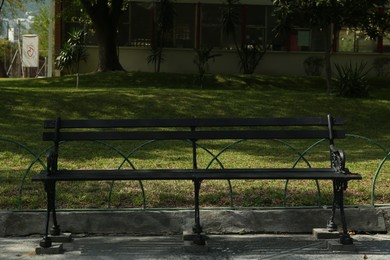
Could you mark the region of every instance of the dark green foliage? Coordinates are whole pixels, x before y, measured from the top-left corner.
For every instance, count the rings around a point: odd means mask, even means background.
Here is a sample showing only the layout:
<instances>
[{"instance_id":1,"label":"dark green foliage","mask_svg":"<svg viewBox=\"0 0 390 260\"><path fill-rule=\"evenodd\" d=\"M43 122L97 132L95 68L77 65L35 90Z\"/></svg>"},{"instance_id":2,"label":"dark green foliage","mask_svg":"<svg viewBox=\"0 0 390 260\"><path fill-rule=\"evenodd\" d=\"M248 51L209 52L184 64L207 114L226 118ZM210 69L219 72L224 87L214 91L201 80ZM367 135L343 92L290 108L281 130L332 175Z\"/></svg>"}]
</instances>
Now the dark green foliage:
<instances>
[{"instance_id":1,"label":"dark green foliage","mask_svg":"<svg viewBox=\"0 0 390 260\"><path fill-rule=\"evenodd\" d=\"M154 44L152 44L150 49L150 53L148 57L147 58L147 63L150 64L150 63L154 64L154 70L155 72L159 72L160 70L161 62L162 64L165 60L163 53L163 49L160 47Z\"/></svg>"},{"instance_id":2,"label":"dark green foliage","mask_svg":"<svg viewBox=\"0 0 390 260\"><path fill-rule=\"evenodd\" d=\"M166 40L167 34L172 31L174 24L174 20L176 13L173 2L170 0L161 0L155 3L155 14L153 22L155 30L152 40L150 49L151 53L147 58L147 63L154 63L154 72L160 72L161 63L165 61L163 56L163 52L164 44Z\"/></svg>"},{"instance_id":3,"label":"dark green foliage","mask_svg":"<svg viewBox=\"0 0 390 260\"><path fill-rule=\"evenodd\" d=\"M239 0L226 0L224 5L222 9L222 22L224 33L226 33L226 35L233 35L234 38L236 35L236 28L240 23L240 17L239 8L240 4Z\"/></svg>"},{"instance_id":4,"label":"dark green foliage","mask_svg":"<svg viewBox=\"0 0 390 260\"><path fill-rule=\"evenodd\" d=\"M69 44L65 43L58 56L56 59L56 63L57 67L61 70L67 69L69 74L70 73L71 73L72 62L73 62L72 48Z\"/></svg>"},{"instance_id":5,"label":"dark green foliage","mask_svg":"<svg viewBox=\"0 0 390 260\"><path fill-rule=\"evenodd\" d=\"M254 43L252 44L242 44L241 48L238 50L240 57L240 69L243 73L248 74L253 74L262 57L265 55L267 46L263 45Z\"/></svg>"},{"instance_id":6,"label":"dark green foliage","mask_svg":"<svg viewBox=\"0 0 390 260\"><path fill-rule=\"evenodd\" d=\"M373 68L376 72L376 75L379 77L384 77L389 76L390 70L390 58L386 57L379 57L381 58L376 58L373 63Z\"/></svg>"},{"instance_id":7,"label":"dark green foliage","mask_svg":"<svg viewBox=\"0 0 390 260\"><path fill-rule=\"evenodd\" d=\"M212 58L213 61L216 57L221 56L221 54L211 54L212 48L213 50L212 46L207 48L203 48L195 49L196 54L193 61L196 66L197 66L198 70L198 79L200 83L200 86L203 87L203 82L205 73L208 71L209 67L209 62Z\"/></svg>"},{"instance_id":8,"label":"dark green foliage","mask_svg":"<svg viewBox=\"0 0 390 260\"><path fill-rule=\"evenodd\" d=\"M222 24L224 33L229 37L229 36L233 39L236 50L239 57L240 71L246 74L253 74L259 62L266 52L267 47L266 44L261 44L253 42L249 43L243 42L240 45L237 40L236 28L240 25L241 21L240 16L240 12L241 4L239 0L226 0L222 9Z\"/></svg>"},{"instance_id":9,"label":"dark green foliage","mask_svg":"<svg viewBox=\"0 0 390 260\"><path fill-rule=\"evenodd\" d=\"M320 76L322 72L324 65L324 59L321 57L316 56L312 56L305 59L304 63L304 67L306 75L311 76Z\"/></svg>"},{"instance_id":10,"label":"dark green foliage","mask_svg":"<svg viewBox=\"0 0 390 260\"><path fill-rule=\"evenodd\" d=\"M7 72L10 61L13 57L14 54L17 49L17 45L10 42L11 41L1 39L0 42L0 77L8 77Z\"/></svg>"},{"instance_id":11,"label":"dark green foliage","mask_svg":"<svg viewBox=\"0 0 390 260\"><path fill-rule=\"evenodd\" d=\"M371 69L366 69L367 63L363 62L354 65L350 62L351 63L343 65L335 64L337 72L336 86L338 89L340 96L347 97L356 98L369 97L369 86L368 81L366 76L367 76Z\"/></svg>"},{"instance_id":12,"label":"dark green foliage","mask_svg":"<svg viewBox=\"0 0 390 260\"><path fill-rule=\"evenodd\" d=\"M60 52L59 56L56 59L56 64L60 70L67 69L69 73L73 74L73 65L76 65L76 72L78 73L79 69L79 65L81 61L86 61L88 56L84 43L84 39L85 33L83 30L76 30L69 33L69 38Z\"/></svg>"},{"instance_id":13,"label":"dark green foliage","mask_svg":"<svg viewBox=\"0 0 390 260\"><path fill-rule=\"evenodd\" d=\"M364 32L372 37L377 36L376 32L380 31L383 33L387 31L388 27L385 20L379 20L383 22L377 22L373 20L373 14L378 12L378 6L385 6L389 4L389 0L341 0L337 1L331 0L273 0L273 4L275 5L274 14L278 22L276 30L285 37L292 28L301 26L313 28L322 28L326 36L325 45L325 67L327 83L327 91L331 93L332 87L332 70L331 61L333 33L339 30L341 26L353 28L361 28Z\"/></svg>"}]
</instances>

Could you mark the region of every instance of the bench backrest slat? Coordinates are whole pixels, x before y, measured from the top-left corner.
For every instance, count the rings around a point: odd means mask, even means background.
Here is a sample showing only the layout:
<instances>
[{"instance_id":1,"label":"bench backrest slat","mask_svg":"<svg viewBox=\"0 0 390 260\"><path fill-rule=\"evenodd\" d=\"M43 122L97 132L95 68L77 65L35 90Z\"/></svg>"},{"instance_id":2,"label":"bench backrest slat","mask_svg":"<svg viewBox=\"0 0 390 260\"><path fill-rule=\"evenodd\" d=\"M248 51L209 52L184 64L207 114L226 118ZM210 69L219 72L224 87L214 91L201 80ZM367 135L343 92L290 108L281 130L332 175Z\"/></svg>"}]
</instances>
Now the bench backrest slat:
<instances>
[{"instance_id":1,"label":"bench backrest slat","mask_svg":"<svg viewBox=\"0 0 390 260\"><path fill-rule=\"evenodd\" d=\"M48 130L43 133L43 140L56 142L65 141L98 140L183 140L187 139L191 140L208 139L321 139L344 138L346 133L342 130L337 130L333 129L333 125L342 125L344 120L331 118L331 126L329 126L329 120L325 117L308 117L304 118L250 118L186 119L138 119L116 120L49 120L44 122L44 128Z\"/></svg>"},{"instance_id":2,"label":"bench backrest slat","mask_svg":"<svg viewBox=\"0 0 390 260\"><path fill-rule=\"evenodd\" d=\"M114 120L61 120L61 128L131 128L154 127L233 127L256 126L327 126L328 124L327 118L323 117L307 117L305 118L222 118L214 119L210 118L202 119L140 119ZM56 120L48 120L44 122L44 128L48 129L55 128ZM341 118L335 118L333 124L336 125L343 125L344 123Z\"/></svg>"},{"instance_id":3,"label":"bench backrest slat","mask_svg":"<svg viewBox=\"0 0 390 260\"><path fill-rule=\"evenodd\" d=\"M328 131L312 130L277 130L271 131L263 130L223 131L146 131L139 132L135 131L125 132L60 132L58 141L71 141L94 140L187 140L185 139L196 140L200 139L204 140L221 139L324 139L328 139L329 135ZM55 141L55 133L51 132L45 132L43 138L45 141ZM335 138L345 138L345 132L337 130L333 132Z\"/></svg>"}]
</instances>

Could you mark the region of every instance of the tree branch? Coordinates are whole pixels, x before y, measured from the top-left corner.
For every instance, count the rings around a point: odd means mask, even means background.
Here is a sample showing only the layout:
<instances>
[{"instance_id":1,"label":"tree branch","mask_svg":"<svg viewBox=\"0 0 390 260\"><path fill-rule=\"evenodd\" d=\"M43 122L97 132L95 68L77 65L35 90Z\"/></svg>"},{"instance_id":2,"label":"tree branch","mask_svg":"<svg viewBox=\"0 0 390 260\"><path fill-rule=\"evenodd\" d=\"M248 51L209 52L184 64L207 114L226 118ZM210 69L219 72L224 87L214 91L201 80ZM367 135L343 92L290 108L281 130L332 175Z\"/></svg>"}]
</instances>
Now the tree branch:
<instances>
[{"instance_id":1,"label":"tree branch","mask_svg":"<svg viewBox=\"0 0 390 260\"><path fill-rule=\"evenodd\" d=\"M0 12L2 10L5 0L2 0L0 7Z\"/></svg>"}]
</instances>

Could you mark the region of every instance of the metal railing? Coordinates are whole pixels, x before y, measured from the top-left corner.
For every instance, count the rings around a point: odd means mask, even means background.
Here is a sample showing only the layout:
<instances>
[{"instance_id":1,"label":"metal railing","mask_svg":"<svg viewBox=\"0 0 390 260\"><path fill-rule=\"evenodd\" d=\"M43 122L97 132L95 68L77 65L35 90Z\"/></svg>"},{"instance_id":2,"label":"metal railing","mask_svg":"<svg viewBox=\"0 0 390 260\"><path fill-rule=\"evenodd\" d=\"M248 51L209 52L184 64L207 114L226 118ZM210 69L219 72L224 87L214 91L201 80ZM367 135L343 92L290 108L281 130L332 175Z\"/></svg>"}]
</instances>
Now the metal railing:
<instances>
[{"instance_id":1,"label":"metal railing","mask_svg":"<svg viewBox=\"0 0 390 260\"><path fill-rule=\"evenodd\" d=\"M18 189L17 207L20 211L22 207L23 192L27 177L29 176L32 168L37 164L41 166L41 170L46 168L45 162L41 158L45 156L53 147L49 147L38 153L36 153L27 146L17 141L5 138L0 138L0 153L1 151L1 142L9 143L18 147L30 156L31 160L21 177ZM383 158L377 158L381 161L373 174L370 195L370 205L375 206L389 205L375 203L375 195L377 182L385 164L390 159L390 150L374 140L368 138L363 136L351 134L347 134L347 138L359 139L379 149L383 152ZM138 146L127 153L123 152L116 147L109 143L99 141L95 141L96 143L109 149L122 158L121 162L117 168L120 169L127 165L133 169L137 169L131 159L137 152L158 141L150 140ZM301 152L286 141L280 140L272 140L279 144L286 147L296 158L291 167L294 168L302 161L307 167L311 167L311 162L307 159L307 155L316 147L325 141L327 141L324 138L313 143ZM207 153L211 158L206 167L207 170L216 163L218 167L223 168L225 167L220 157L226 152L246 140L237 140L236 142L230 143L224 147L218 152L214 153L209 149L197 143L197 147ZM112 196L115 191L115 182L113 181L109 187L109 193L107 201L107 207L111 209ZM234 209L234 192L230 180L227 180L229 189L230 203L230 207ZM289 188L289 180L286 180L284 186L283 203L283 207L287 207L287 196ZM147 208L146 194L143 183L140 179L139 183L143 200L143 209ZM317 205L315 206L321 207L321 188L319 182L316 180Z\"/></svg>"}]
</instances>

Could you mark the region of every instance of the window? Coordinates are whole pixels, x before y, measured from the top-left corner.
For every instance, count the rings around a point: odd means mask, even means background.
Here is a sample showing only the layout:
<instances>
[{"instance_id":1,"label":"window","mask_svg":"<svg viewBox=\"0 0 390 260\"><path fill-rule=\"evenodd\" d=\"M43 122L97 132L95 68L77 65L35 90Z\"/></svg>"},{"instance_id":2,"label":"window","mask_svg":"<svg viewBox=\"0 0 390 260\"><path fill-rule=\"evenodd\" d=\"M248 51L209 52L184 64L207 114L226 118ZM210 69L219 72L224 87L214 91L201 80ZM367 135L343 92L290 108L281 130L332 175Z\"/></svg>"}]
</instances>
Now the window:
<instances>
[{"instance_id":1,"label":"window","mask_svg":"<svg viewBox=\"0 0 390 260\"><path fill-rule=\"evenodd\" d=\"M390 33L386 34L385 35L383 38L383 51L386 52L390 52Z\"/></svg>"},{"instance_id":2,"label":"window","mask_svg":"<svg viewBox=\"0 0 390 260\"><path fill-rule=\"evenodd\" d=\"M200 4L200 16L198 21L197 11L198 3L180 3L174 2L175 14L172 32L166 33L164 40L164 48L194 48L196 43L204 47L212 47L216 49L235 50L235 42L239 45L243 43L260 45L266 45L268 49L276 51L280 50L301 51L325 51L326 36L322 28L312 29L303 27L294 29L283 35L273 31L278 21L273 15L274 6L258 5L243 5L238 7L241 24L236 25L235 32L236 39L232 39L232 35L225 35L222 23L222 4ZM147 1L139 2L131 1L128 9L124 11L120 19L117 35L118 46L150 47L155 27L153 20L154 11L152 3ZM343 28L340 33L338 45L339 51L352 52L372 52L378 48L376 43L363 35L359 31ZM86 44L98 44L92 27L79 21L66 21L63 26L63 39L67 37L67 33L74 28L84 28L88 33L86 37ZM390 51L390 35L383 39L384 51ZM76 13L81 11L75 9Z\"/></svg>"},{"instance_id":3,"label":"window","mask_svg":"<svg viewBox=\"0 0 390 260\"><path fill-rule=\"evenodd\" d=\"M354 32L348 28L342 28L339 34L339 48L338 50L342 52L354 52L355 50L355 39L356 37Z\"/></svg>"},{"instance_id":4,"label":"window","mask_svg":"<svg viewBox=\"0 0 390 260\"><path fill-rule=\"evenodd\" d=\"M221 16L221 10L222 6L220 5L206 4L202 4L201 17L201 45L204 47L211 47L222 48L222 37Z\"/></svg>"},{"instance_id":5,"label":"window","mask_svg":"<svg viewBox=\"0 0 390 260\"><path fill-rule=\"evenodd\" d=\"M176 4L175 7L176 13L173 32L173 47L180 48L193 48L195 41L195 4Z\"/></svg>"},{"instance_id":6,"label":"window","mask_svg":"<svg viewBox=\"0 0 390 260\"><path fill-rule=\"evenodd\" d=\"M296 28L290 32L289 37L289 51L324 51L325 49L326 36L321 28L316 29L302 28Z\"/></svg>"},{"instance_id":7,"label":"window","mask_svg":"<svg viewBox=\"0 0 390 260\"><path fill-rule=\"evenodd\" d=\"M343 28L340 30L339 37L339 51L344 52L375 52L377 48L377 45L375 41L371 39L359 30L355 30L348 28Z\"/></svg>"},{"instance_id":8,"label":"window","mask_svg":"<svg viewBox=\"0 0 390 260\"><path fill-rule=\"evenodd\" d=\"M377 43L369 37L365 35L360 34L359 36L359 33L356 39L356 52L364 52L368 53L371 52L375 52L377 49Z\"/></svg>"},{"instance_id":9,"label":"window","mask_svg":"<svg viewBox=\"0 0 390 260\"><path fill-rule=\"evenodd\" d=\"M123 12L122 16L120 18L117 35L117 43L119 46L128 45L129 45L130 41L129 36L130 38L130 14L131 8L130 8Z\"/></svg>"},{"instance_id":10,"label":"window","mask_svg":"<svg viewBox=\"0 0 390 260\"><path fill-rule=\"evenodd\" d=\"M121 28L119 35L125 34L121 37L130 37L130 39L126 45L137 47L145 47L150 46L152 33L152 18L151 16L152 12L150 8L150 4L145 2L139 3L132 2L130 6L130 24L127 28L125 27ZM126 43L124 40L122 43Z\"/></svg>"},{"instance_id":11,"label":"window","mask_svg":"<svg viewBox=\"0 0 390 260\"><path fill-rule=\"evenodd\" d=\"M132 2L130 9L130 22L126 27L126 21L119 23L121 24L119 33L122 40L118 43L121 45L129 45L135 47L150 47L153 31L153 8L151 4L147 2ZM193 48L194 44L195 14L195 4L175 4L175 9L174 26L171 32L167 33L164 38L164 47ZM123 40L129 35L130 35L130 41Z\"/></svg>"},{"instance_id":12,"label":"window","mask_svg":"<svg viewBox=\"0 0 390 260\"><path fill-rule=\"evenodd\" d=\"M286 45L284 41L282 36L275 31L274 30L277 24L277 18L273 15L273 11L275 7L271 6L267 6L266 11L266 25L267 33L266 31L267 38L267 42L272 50L277 51L284 50Z\"/></svg>"},{"instance_id":13,"label":"window","mask_svg":"<svg viewBox=\"0 0 390 260\"><path fill-rule=\"evenodd\" d=\"M308 51L310 47L310 43L311 33L309 29L307 28L296 28L291 31L290 31L288 39L289 39L289 43L288 50L291 51Z\"/></svg>"},{"instance_id":14,"label":"window","mask_svg":"<svg viewBox=\"0 0 390 260\"><path fill-rule=\"evenodd\" d=\"M310 39L311 43L310 47L310 51L321 51L321 52L325 51L325 44L327 40L331 41L328 39L322 28L317 28L319 29L312 29L311 32L311 37Z\"/></svg>"},{"instance_id":15,"label":"window","mask_svg":"<svg viewBox=\"0 0 390 260\"><path fill-rule=\"evenodd\" d=\"M262 45L266 43L267 42L266 29L266 7L264 6L248 6L246 9L246 19L247 23L246 26L245 41L247 44Z\"/></svg>"}]
</instances>

